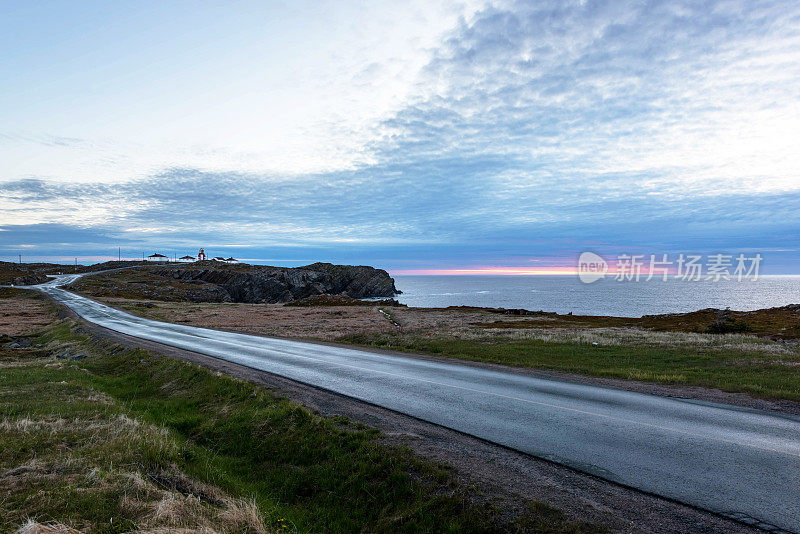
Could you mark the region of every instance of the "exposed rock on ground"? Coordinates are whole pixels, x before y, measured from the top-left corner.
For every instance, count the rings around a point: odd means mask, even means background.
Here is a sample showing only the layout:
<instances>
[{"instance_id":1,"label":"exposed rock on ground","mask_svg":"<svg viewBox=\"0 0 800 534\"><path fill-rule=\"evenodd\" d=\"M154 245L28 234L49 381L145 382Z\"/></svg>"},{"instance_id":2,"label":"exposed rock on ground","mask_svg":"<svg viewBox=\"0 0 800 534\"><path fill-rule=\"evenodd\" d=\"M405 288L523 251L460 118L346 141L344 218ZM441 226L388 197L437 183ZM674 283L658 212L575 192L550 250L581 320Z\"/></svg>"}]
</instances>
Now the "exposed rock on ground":
<instances>
[{"instance_id":1,"label":"exposed rock on ground","mask_svg":"<svg viewBox=\"0 0 800 534\"><path fill-rule=\"evenodd\" d=\"M405 307L406 305L402 304L395 299L365 300L354 299L343 295L313 295L292 302L287 304L289 306L304 307L327 306L378 306Z\"/></svg>"},{"instance_id":2,"label":"exposed rock on ground","mask_svg":"<svg viewBox=\"0 0 800 534\"><path fill-rule=\"evenodd\" d=\"M0 285L6 285L11 284L16 286L40 284L49 280L48 275L94 272L111 269L141 265L145 265L149 262L139 261L108 261L87 266L77 265L46 263L22 263L0 262Z\"/></svg>"},{"instance_id":3,"label":"exposed rock on ground","mask_svg":"<svg viewBox=\"0 0 800 534\"><path fill-rule=\"evenodd\" d=\"M15 286L24 285L37 284L47 281L46 273L50 264L21 264L6 262L0 262L0 284L6 285L10 284Z\"/></svg>"}]
</instances>

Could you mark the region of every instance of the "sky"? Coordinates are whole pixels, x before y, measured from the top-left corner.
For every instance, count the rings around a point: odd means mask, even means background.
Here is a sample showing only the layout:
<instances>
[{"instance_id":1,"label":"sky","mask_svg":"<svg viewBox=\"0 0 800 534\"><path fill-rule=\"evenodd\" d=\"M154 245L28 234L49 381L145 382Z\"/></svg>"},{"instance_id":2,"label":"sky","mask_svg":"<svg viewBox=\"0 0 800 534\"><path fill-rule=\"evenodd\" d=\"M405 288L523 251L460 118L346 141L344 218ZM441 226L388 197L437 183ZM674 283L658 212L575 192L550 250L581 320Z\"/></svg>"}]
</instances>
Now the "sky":
<instances>
[{"instance_id":1,"label":"sky","mask_svg":"<svg viewBox=\"0 0 800 534\"><path fill-rule=\"evenodd\" d=\"M30 2L0 1L0 260L93 262L118 256L140 258L143 253L232 255L243 260L289 266L324 261L375 265L396 273L551 273L570 268L584 250L611 257L623 254L761 254L763 273L800 273L800 2L793 0L655 1L426 1Z\"/></svg>"}]
</instances>

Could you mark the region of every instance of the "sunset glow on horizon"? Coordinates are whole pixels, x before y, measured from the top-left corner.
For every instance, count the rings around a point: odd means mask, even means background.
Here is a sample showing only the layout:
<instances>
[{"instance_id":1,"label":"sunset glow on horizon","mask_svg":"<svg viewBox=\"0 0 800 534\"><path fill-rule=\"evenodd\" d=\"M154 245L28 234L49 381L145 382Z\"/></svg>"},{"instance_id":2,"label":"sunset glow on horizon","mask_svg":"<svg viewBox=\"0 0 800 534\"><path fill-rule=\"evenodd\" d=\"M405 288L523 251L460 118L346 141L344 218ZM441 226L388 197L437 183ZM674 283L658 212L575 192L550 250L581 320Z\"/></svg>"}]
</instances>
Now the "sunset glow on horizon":
<instances>
[{"instance_id":1,"label":"sunset glow on horizon","mask_svg":"<svg viewBox=\"0 0 800 534\"><path fill-rule=\"evenodd\" d=\"M482 267L484 268L426 269L416 269L394 270L389 271L391 275L497 275L577 275L577 270L575 267L553 268L524 268L502 267Z\"/></svg>"},{"instance_id":2,"label":"sunset glow on horizon","mask_svg":"<svg viewBox=\"0 0 800 534\"><path fill-rule=\"evenodd\" d=\"M519 266L470 266L462 268L429 268L388 270L391 275L457 276L472 275L525 276L577 276L579 272L575 260L565 260L562 265L553 265L537 267ZM663 276L665 271L668 276L679 274L678 268L674 265L666 267L651 267L646 257L642 255L641 262L638 266L638 274L648 278L652 269L654 279ZM624 267L616 258L610 257L605 275L615 276L621 273L631 273L631 267ZM533 261L546 261L543 259L534 259Z\"/></svg>"}]
</instances>

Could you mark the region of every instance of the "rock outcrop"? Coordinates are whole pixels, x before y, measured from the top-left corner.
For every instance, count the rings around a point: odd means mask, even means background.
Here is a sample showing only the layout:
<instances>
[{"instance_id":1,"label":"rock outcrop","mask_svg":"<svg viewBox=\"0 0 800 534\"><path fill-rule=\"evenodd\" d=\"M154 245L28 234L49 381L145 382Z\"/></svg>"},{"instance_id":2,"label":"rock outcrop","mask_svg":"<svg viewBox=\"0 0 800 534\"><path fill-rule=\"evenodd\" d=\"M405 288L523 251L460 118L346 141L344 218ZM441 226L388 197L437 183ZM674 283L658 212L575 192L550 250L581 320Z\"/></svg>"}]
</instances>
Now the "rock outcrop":
<instances>
[{"instance_id":1,"label":"rock outcrop","mask_svg":"<svg viewBox=\"0 0 800 534\"><path fill-rule=\"evenodd\" d=\"M288 306L301 307L318 307L365 306L398 307L408 307L393 298L361 300L359 299L354 299L344 295L311 295L311 296L300 299L287 304Z\"/></svg>"},{"instance_id":2,"label":"rock outcrop","mask_svg":"<svg viewBox=\"0 0 800 534\"><path fill-rule=\"evenodd\" d=\"M399 293L387 271L366 266L349 266L318 263L302 267L290 268L247 265L227 265L210 262L201 262L192 265L154 267L150 269L152 273L170 280L193 284L210 284L221 289L230 296L230 301L250 303L285 303L315 295L344 295L352 298L391 297ZM219 301L219 293L212 300Z\"/></svg>"},{"instance_id":3,"label":"rock outcrop","mask_svg":"<svg viewBox=\"0 0 800 534\"><path fill-rule=\"evenodd\" d=\"M40 284L48 280L47 274L55 271L59 266L52 264L20 264L8 262L0 262L0 285L5 285L10 284L15 286Z\"/></svg>"}]
</instances>

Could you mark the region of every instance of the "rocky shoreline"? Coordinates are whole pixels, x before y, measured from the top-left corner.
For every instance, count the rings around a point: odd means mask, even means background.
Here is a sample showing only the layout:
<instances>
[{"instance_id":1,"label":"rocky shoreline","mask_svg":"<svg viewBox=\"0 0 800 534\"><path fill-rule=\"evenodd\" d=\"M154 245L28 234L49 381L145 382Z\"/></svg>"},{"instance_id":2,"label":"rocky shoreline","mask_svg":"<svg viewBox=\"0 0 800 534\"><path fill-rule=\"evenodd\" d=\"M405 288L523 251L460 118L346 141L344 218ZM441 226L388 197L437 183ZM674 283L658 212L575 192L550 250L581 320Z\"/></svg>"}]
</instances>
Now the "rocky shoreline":
<instances>
[{"instance_id":1,"label":"rocky shoreline","mask_svg":"<svg viewBox=\"0 0 800 534\"><path fill-rule=\"evenodd\" d=\"M367 266L354 266L319 263L293 268L252 265L246 264L231 265L208 261L183 265L165 264L138 267L84 277L71 286L73 290L96 296L114 296L173 301L259 303L289 303L317 295L338 295L354 299L382 297L392 297L400 293L393 280L386 271Z\"/></svg>"},{"instance_id":2,"label":"rocky shoreline","mask_svg":"<svg viewBox=\"0 0 800 534\"><path fill-rule=\"evenodd\" d=\"M314 295L343 295L354 299L376 297L391 297L399 293L394 284L394 280L383 270L367 266L349 266L326 263L317 263L302 267L290 268L247 265L206 265L212 262L201 262L191 267L177 267L171 266L160 269L152 269L154 274L185 282L200 282L217 285L229 295L232 302L253 303L282 303L291 302Z\"/></svg>"}]
</instances>

